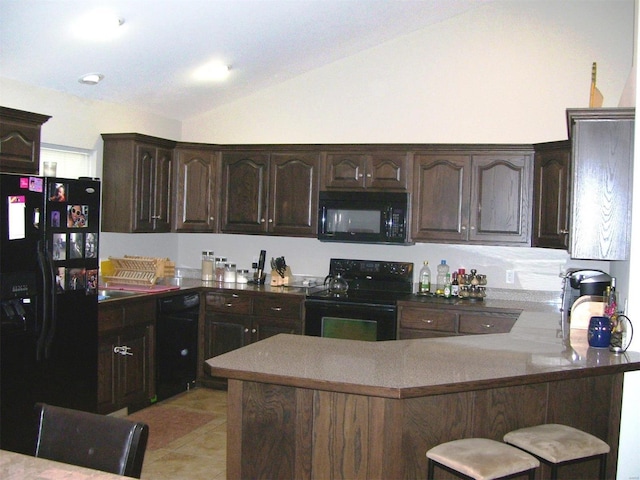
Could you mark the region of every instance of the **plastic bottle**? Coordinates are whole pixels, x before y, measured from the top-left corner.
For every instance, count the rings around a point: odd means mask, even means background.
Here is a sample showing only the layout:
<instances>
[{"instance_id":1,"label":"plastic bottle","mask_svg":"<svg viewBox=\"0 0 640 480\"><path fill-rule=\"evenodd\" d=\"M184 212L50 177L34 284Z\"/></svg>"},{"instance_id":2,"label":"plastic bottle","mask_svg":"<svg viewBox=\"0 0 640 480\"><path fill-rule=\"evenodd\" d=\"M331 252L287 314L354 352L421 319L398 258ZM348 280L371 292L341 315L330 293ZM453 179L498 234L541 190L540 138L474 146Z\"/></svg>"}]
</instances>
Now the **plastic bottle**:
<instances>
[{"instance_id":1,"label":"plastic bottle","mask_svg":"<svg viewBox=\"0 0 640 480\"><path fill-rule=\"evenodd\" d=\"M451 282L451 277L449 273L448 272L445 276L444 291L444 297L446 298L450 298L451 296L451 289L452 291Z\"/></svg>"},{"instance_id":2,"label":"plastic bottle","mask_svg":"<svg viewBox=\"0 0 640 480\"><path fill-rule=\"evenodd\" d=\"M419 278L419 293L430 293L431 287L431 272L428 266L428 261L425 260L423 263L423 267L420 271Z\"/></svg>"},{"instance_id":3,"label":"plastic bottle","mask_svg":"<svg viewBox=\"0 0 640 480\"><path fill-rule=\"evenodd\" d=\"M442 291L444 290L444 286L447 272L449 274L449 267L446 262L446 260L441 260L441 263L437 267L437 280L436 289Z\"/></svg>"}]
</instances>

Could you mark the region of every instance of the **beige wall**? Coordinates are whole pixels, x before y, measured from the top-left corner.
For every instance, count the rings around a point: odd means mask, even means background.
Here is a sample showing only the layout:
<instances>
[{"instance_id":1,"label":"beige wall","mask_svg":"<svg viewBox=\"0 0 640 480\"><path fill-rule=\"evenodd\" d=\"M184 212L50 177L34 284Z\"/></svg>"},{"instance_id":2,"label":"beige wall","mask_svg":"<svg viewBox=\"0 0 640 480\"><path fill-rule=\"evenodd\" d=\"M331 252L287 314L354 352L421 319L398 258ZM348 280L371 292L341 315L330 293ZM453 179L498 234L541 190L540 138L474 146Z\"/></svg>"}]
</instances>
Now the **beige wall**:
<instances>
[{"instance_id":1,"label":"beige wall","mask_svg":"<svg viewBox=\"0 0 640 480\"><path fill-rule=\"evenodd\" d=\"M594 60L599 65L598 85L605 98L605 106L617 106L632 63L633 1L511 1L493 2L454 18L318 69L244 99L183 122L183 138L196 141L227 143L337 143L377 142L530 143L567 138L565 115L566 107L588 107L591 66Z\"/></svg>"}]
</instances>

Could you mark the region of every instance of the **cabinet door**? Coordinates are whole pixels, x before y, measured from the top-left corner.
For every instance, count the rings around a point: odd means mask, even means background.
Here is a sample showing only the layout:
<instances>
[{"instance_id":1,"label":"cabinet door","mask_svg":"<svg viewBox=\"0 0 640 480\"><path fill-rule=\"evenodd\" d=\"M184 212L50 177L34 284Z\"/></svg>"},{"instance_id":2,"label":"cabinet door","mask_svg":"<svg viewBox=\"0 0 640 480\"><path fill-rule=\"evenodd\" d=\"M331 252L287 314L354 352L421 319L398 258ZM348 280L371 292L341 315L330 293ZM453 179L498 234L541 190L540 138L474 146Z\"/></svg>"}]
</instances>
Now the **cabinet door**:
<instances>
[{"instance_id":1,"label":"cabinet door","mask_svg":"<svg viewBox=\"0 0 640 480\"><path fill-rule=\"evenodd\" d=\"M119 408L117 392L118 384L118 365L119 355L114 353L114 347L119 346L118 335L107 335L100 337L98 348L98 376L97 409L98 413L111 413Z\"/></svg>"},{"instance_id":2,"label":"cabinet door","mask_svg":"<svg viewBox=\"0 0 640 480\"><path fill-rule=\"evenodd\" d=\"M532 246L539 247L568 249L568 229L570 198L570 159L571 151L570 142L565 142L552 142L535 146L534 168L533 215L533 225Z\"/></svg>"},{"instance_id":3,"label":"cabinet door","mask_svg":"<svg viewBox=\"0 0 640 480\"><path fill-rule=\"evenodd\" d=\"M204 358L206 359L214 357L242 347L251 342L251 316L231 315L216 313L207 313L205 319L205 344L204 348L205 352Z\"/></svg>"},{"instance_id":4,"label":"cabinet door","mask_svg":"<svg viewBox=\"0 0 640 480\"><path fill-rule=\"evenodd\" d=\"M614 114L594 111L575 116L572 131L573 167L573 183L571 215L570 252L572 258L600 260L627 260L629 256L631 229L632 170L634 145L634 122L633 109L615 109Z\"/></svg>"},{"instance_id":5,"label":"cabinet door","mask_svg":"<svg viewBox=\"0 0 640 480\"><path fill-rule=\"evenodd\" d=\"M286 154L272 154L270 162L270 193L268 231L274 234L283 235L315 237L317 229L318 201L318 186L319 156L315 154Z\"/></svg>"},{"instance_id":6,"label":"cabinet door","mask_svg":"<svg viewBox=\"0 0 640 480\"><path fill-rule=\"evenodd\" d=\"M371 155L368 161L365 176L365 184L367 188L374 189L407 191L407 186L409 161L407 153L376 153Z\"/></svg>"},{"instance_id":7,"label":"cabinet door","mask_svg":"<svg viewBox=\"0 0 640 480\"><path fill-rule=\"evenodd\" d=\"M250 152L248 153L222 153L222 220L221 231L231 233L262 233L267 231L268 165L269 155Z\"/></svg>"},{"instance_id":8,"label":"cabinet door","mask_svg":"<svg viewBox=\"0 0 640 480\"><path fill-rule=\"evenodd\" d=\"M205 232L214 233L216 229L216 217L217 197L214 193L215 183L215 170L216 156L214 152L204 149L200 150L184 149L177 148L175 152L176 166L174 217L174 230L178 232Z\"/></svg>"},{"instance_id":9,"label":"cabinet door","mask_svg":"<svg viewBox=\"0 0 640 480\"><path fill-rule=\"evenodd\" d=\"M470 183L471 174L469 156L452 154L416 154L414 160L414 188L412 208L412 240L441 241L465 241L469 237L467 232L469 213Z\"/></svg>"},{"instance_id":10,"label":"cabinet door","mask_svg":"<svg viewBox=\"0 0 640 480\"><path fill-rule=\"evenodd\" d=\"M501 155L487 154L472 156L473 174L470 214L469 240L479 243L502 244L530 244L532 181L533 164L531 155Z\"/></svg>"},{"instance_id":11,"label":"cabinet door","mask_svg":"<svg viewBox=\"0 0 640 480\"><path fill-rule=\"evenodd\" d=\"M118 376L119 384L118 388L121 405L140 408L148 404L155 391L153 384L154 375L152 363L153 356L152 345L154 330L153 325L142 325L128 328L120 335L119 340L120 353L113 352L118 356Z\"/></svg>"},{"instance_id":12,"label":"cabinet door","mask_svg":"<svg viewBox=\"0 0 640 480\"><path fill-rule=\"evenodd\" d=\"M38 174L39 168L41 125L48 120L50 116L27 112L0 106L0 172Z\"/></svg>"},{"instance_id":13,"label":"cabinet door","mask_svg":"<svg viewBox=\"0 0 640 480\"><path fill-rule=\"evenodd\" d=\"M365 172L368 155L357 153L330 153L326 155L324 179L324 188L331 189L361 189L365 187Z\"/></svg>"},{"instance_id":14,"label":"cabinet door","mask_svg":"<svg viewBox=\"0 0 640 480\"><path fill-rule=\"evenodd\" d=\"M301 334L301 322L297 319L290 319L288 320L282 319L255 317L252 326L252 341L258 341L281 333L294 334Z\"/></svg>"},{"instance_id":15,"label":"cabinet door","mask_svg":"<svg viewBox=\"0 0 640 480\"><path fill-rule=\"evenodd\" d=\"M136 163L136 189L134 197L134 208L135 216L133 226L133 232L166 232L170 230L169 212L170 194L171 164L172 151L168 149L158 148L152 145L141 144L137 146Z\"/></svg>"}]
</instances>

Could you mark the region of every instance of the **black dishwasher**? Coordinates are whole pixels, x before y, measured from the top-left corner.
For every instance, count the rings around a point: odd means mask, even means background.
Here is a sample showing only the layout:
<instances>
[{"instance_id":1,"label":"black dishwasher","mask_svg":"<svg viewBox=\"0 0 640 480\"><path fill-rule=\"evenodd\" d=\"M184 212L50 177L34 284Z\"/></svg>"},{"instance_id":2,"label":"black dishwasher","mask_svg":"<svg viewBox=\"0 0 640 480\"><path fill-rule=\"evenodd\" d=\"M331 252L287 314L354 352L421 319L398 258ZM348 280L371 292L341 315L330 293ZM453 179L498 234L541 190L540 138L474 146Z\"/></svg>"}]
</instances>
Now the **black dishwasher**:
<instances>
[{"instance_id":1,"label":"black dishwasher","mask_svg":"<svg viewBox=\"0 0 640 480\"><path fill-rule=\"evenodd\" d=\"M198 293L192 293L160 298L158 302L158 316L156 326L156 380L157 400L163 400L189 389L195 386L197 366L197 343L199 308L200 302Z\"/></svg>"}]
</instances>

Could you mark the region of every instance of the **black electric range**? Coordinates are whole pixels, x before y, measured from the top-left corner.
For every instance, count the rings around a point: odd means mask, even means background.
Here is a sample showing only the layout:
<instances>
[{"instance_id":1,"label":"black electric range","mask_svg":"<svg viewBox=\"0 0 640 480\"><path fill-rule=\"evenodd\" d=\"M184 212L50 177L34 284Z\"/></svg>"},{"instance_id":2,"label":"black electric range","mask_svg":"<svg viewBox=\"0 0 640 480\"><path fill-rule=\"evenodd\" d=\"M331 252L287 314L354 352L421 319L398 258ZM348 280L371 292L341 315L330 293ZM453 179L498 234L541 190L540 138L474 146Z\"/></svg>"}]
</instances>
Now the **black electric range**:
<instances>
[{"instance_id":1,"label":"black electric range","mask_svg":"<svg viewBox=\"0 0 640 480\"><path fill-rule=\"evenodd\" d=\"M308 293L305 303L305 334L309 335L366 340L394 340L396 336L396 302L413 294L413 263L403 262L345 259L331 259L327 281L339 274L347 282L348 288L346 293L334 293L327 288L317 289Z\"/></svg>"}]
</instances>

